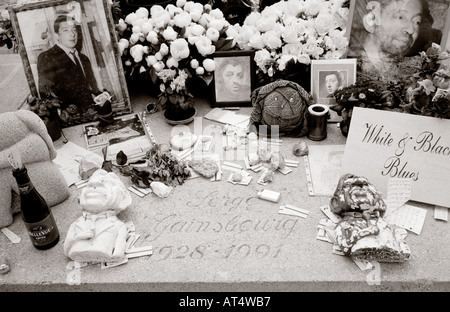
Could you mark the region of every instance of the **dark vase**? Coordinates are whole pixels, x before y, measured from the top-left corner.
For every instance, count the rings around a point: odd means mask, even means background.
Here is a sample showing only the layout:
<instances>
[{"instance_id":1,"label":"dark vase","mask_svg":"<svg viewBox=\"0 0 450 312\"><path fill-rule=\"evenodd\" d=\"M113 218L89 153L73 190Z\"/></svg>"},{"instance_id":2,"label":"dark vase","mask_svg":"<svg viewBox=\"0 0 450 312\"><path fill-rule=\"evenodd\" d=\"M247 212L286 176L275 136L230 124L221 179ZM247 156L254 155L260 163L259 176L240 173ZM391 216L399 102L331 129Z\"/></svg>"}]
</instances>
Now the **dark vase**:
<instances>
[{"instance_id":1,"label":"dark vase","mask_svg":"<svg viewBox=\"0 0 450 312\"><path fill-rule=\"evenodd\" d=\"M126 78L126 82L128 90L130 94L139 94L143 92L144 92L150 96L156 98L161 92L159 88L159 86L154 83L153 82L149 75L144 74L142 75L127 76Z\"/></svg>"},{"instance_id":2,"label":"dark vase","mask_svg":"<svg viewBox=\"0 0 450 312\"><path fill-rule=\"evenodd\" d=\"M197 77L192 77L187 80L186 83L186 89L190 91L191 94L195 97L203 97L209 94L210 90L209 91L209 87L204 79L200 77L196 76Z\"/></svg>"},{"instance_id":3,"label":"dark vase","mask_svg":"<svg viewBox=\"0 0 450 312\"><path fill-rule=\"evenodd\" d=\"M176 109L169 107L164 111L163 115L166 122L172 125L180 125L187 124L193 121L196 115L196 111L195 107L190 107L186 109L179 109L181 108Z\"/></svg>"},{"instance_id":4,"label":"dark vase","mask_svg":"<svg viewBox=\"0 0 450 312\"><path fill-rule=\"evenodd\" d=\"M46 125L48 133L53 141L59 140L58 139L61 137L62 133L62 129L58 119L50 121L46 124Z\"/></svg>"}]
</instances>

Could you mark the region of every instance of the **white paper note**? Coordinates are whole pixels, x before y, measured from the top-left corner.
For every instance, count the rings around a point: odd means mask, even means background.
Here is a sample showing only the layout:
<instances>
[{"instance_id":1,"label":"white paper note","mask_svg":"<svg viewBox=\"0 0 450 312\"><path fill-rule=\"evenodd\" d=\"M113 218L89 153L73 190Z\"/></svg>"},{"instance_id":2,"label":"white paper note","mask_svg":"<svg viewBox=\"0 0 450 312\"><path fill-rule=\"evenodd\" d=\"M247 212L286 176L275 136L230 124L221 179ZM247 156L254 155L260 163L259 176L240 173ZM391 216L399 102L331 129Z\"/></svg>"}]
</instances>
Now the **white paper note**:
<instances>
[{"instance_id":1,"label":"white paper note","mask_svg":"<svg viewBox=\"0 0 450 312\"><path fill-rule=\"evenodd\" d=\"M102 157L97 154L82 147L70 141L57 150L57 156L53 161L58 167L66 180L68 186L80 181L81 179L79 172L79 165L82 158L87 156L96 157Z\"/></svg>"},{"instance_id":2,"label":"white paper note","mask_svg":"<svg viewBox=\"0 0 450 312\"><path fill-rule=\"evenodd\" d=\"M421 233L423 226L426 214L426 209L420 208L407 204L405 204L397 209L393 212L385 217L385 218L388 223L396 225L412 232L419 235Z\"/></svg>"},{"instance_id":3,"label":"white paper note","mask_svg":"<svg viewBox=\"0 0 450 312\"><path fill-rule=\"evenodd\" d=\"M439 206L435 206L434 214L434 218L439 220L448 221L448 210L450 210L446 207Z\"/></svg>"},{"instance_id":4,"label":"white paper note","mask_svg":"<svg viewBox=\"0 0 450 312\"><path fill-rule=\"evenodd\" d=\"M399 178L390 178L388 184L387 198L386 203L388 211L392 211L400 207L406 203L410 199L411 195L411 179Z\"/></svg>"}]
</instances>

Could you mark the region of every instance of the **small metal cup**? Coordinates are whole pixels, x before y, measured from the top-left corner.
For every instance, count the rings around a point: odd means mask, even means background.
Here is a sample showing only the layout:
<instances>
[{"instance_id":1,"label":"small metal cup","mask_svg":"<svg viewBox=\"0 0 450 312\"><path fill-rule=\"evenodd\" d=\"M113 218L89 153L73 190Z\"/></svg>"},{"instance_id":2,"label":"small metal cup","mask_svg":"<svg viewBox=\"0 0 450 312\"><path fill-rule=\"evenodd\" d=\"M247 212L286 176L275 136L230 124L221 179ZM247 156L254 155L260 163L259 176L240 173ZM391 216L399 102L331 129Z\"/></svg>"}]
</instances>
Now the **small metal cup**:
<instances>
[{"instance_id":1,"label":"small metal cup","mask_svg":"<svg viewBox=\"0 0 450 312\"><path fill-rule=\"evenodd\" d=\"M308 127L309 129L307 137L312 140L316 141L320 141L326 139L327 135L327 121L329 113L329 109L328 106L321 104L314 104L308 107Z\"/></svg>"}]
</instances>

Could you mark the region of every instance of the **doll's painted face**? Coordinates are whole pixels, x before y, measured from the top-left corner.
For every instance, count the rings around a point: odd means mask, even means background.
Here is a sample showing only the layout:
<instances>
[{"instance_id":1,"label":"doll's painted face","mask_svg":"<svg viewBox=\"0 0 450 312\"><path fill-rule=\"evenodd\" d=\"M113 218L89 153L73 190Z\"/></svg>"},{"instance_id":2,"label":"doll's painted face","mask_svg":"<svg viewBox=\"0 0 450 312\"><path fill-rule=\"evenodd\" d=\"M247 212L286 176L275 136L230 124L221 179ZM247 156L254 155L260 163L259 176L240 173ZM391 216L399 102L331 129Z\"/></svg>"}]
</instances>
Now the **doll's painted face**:
<instances>
[{"instance_id":1,"label":"doll's painted face","mask_svg":"<svg viewBox=\"0 0 450 312\"><path fill-rule=\"evenodd\" d=\"M128 207L131 203L131 197L121 180L115 174L111 174L103 170L99 169L91 176L87 185L82 191L80 197L80 204L84 210L93 213L98 213L109 210L113 210L118 213Z\"/></svg>"}]
</instances>

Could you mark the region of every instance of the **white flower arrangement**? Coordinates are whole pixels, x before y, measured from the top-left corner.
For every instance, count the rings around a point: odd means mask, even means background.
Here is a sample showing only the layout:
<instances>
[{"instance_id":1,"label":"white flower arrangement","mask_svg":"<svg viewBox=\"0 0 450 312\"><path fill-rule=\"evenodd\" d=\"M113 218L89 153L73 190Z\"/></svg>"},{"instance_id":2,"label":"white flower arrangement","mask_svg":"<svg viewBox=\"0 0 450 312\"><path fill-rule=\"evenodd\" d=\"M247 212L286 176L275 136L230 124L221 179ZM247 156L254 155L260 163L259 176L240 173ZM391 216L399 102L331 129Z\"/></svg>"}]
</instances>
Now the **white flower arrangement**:
<instances>
[{"instance_id":1,"label":"white flower arrangement","mask_svg":"<svg viewBox=\"0 0 450 312\"><path fill-rule=\"evenodd\" d=\"M258 70L268 77L272 77L285 70L289 63L297 63L309 65L312 59L338 59L345 54L348 44L348 40L345 36L349 9L349 0L289 0L278 2L265 8L262 12L253 12L249 14L242 25L236 24L228 28L227 35L234 37L237 46L242 49L255 49L255 60Z\"/></svg>"},{"instance_id":2,"label":"white flower arrangement","mask_svg":"<svg viewBox=\"0 0 450 312\"><path fill-rule=\"evenodd\" d=\"M217 49L228 49L232 47L233 40L227 39L225 32L229 25L220 9L212 9L211 5L198 3L192 1L178 0L175 5L170 3L165 7L154 5L149 10L142 7L119 21L116 26L119 36L118 47L125 65L125 70L130 76L136 73L149 74L154 84L158 86L161 93L159 97L160 103L164 108L167 104L185 109L192 105L189 99L192 96L187 85L189 78L200 77L208 83L212 80L212 73L215 69L215 63L211 56Z\"/></svg>"}]
</instances>

